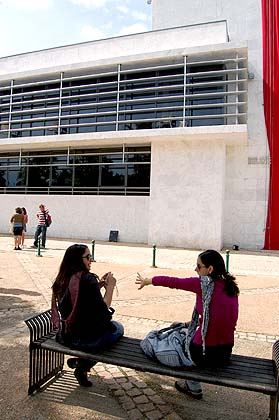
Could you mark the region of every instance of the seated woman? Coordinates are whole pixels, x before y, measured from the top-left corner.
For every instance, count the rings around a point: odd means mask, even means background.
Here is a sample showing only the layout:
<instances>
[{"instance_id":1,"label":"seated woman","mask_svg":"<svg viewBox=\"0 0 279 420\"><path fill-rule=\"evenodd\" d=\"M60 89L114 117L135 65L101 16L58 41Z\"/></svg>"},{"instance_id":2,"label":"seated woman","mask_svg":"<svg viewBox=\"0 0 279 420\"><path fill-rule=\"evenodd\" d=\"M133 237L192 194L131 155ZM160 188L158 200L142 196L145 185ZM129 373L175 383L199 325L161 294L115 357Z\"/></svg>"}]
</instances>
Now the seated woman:
<instances>
[{"instance_id":1,"label":"seated woman","mask_svg":"<svg viewBox=\"0 0 279 420\"><path fill-rule=\"evenodd\" d=\"M124 328L118 321L112 321L112 315L114 311L110 306L112 301L113 293L116 284L116 280L110 272L105 274L100 281L97 275L90 272L92 257L88 248L86 245L76 244L69 247L66 251L64 256L57 276L52 287L53 291L52 302L52 320L54 324L58 329L56 340L62 344L74 349L78 349L82 351L93 353L106 349L113 345L124 333ZM91 386L92 384L87 378L87 373L96 362L87 359L72 358L67 361L69 367L75 368L74 374L80 385L85 386ZM100 290L103 286L105 290L103 297Z\"/></svg>"},{"instance_id":2,"label":"seated woman","mask_svg":"<svg viewBox=\"0 0 279 420\"><path fill-rule=\"evenodd\" d=\"M181 278L162 276L156 276L152 278L143 278L139 273L136 282L140 289L147 285L161 286L185 290L196 294L196 305L193 314L192 320L189 326L189 331L194 327L194 334L189 348L192 360L197 366L206 366L211 367L224 365L229 361L234 343L234 332L238 317L238 298L239 290L234 277L226 272L224 261L220 253L214 250L208 250L199 254L195 270L199 277ZM197 399L202 398L202 390L199 382L187 380L188 381L180 380L175 383L176 389ZM195 318L197 322L194 324Z\"/></svg>"}]
</instances>

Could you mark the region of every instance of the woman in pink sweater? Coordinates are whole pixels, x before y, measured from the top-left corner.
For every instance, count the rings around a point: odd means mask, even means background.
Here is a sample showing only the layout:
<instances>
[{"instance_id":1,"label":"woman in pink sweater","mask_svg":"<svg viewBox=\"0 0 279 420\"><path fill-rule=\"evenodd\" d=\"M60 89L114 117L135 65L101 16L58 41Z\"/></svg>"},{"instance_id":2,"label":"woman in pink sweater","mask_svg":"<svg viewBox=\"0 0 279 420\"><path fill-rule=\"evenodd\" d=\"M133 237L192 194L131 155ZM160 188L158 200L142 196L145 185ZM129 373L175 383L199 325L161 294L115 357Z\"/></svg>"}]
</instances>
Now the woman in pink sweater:
<instances>
[{"instance_id":1,"label":"woman in pink sweater","mask_svg":"<svg viewBox=\"0 0 279 420\"><path fill-rule=\"evenodd\" d=\"M152 278L143 278L139 273L136 282L140 289L150 284L157 286L161 286L179 289L192 292L196 294L196 304L195 309L199 318L198 326L190 345L190 351L193 362L198 366L220 366L228 363L234 343L234 332L238 317L238 298L239 290L234 277L226 272L224 261L222 256L216 250L208 250L199 254L195 270L199 277L182 278L162 276L156 276ZM202 398L202 390L199 382L180 380L175 383L176 388L181 392L188 394L197 399ZM201 283L202 279L206 279L208 284L206 305L203 305L203 300Z\"/></svg>"}]
</instances>

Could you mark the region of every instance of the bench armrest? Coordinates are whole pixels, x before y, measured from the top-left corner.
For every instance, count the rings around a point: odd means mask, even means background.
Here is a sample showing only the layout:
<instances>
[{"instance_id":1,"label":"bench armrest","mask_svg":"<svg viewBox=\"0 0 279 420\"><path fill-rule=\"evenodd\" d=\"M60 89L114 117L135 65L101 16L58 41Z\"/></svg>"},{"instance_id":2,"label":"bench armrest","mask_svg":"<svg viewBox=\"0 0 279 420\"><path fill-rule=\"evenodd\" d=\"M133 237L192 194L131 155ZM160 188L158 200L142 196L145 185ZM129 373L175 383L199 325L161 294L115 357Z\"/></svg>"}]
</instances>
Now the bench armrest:
<instances>
[{"instance_id":1,"label":"bench armrest","mask_svg":"<svg viewBox=\"0 0 279 420\"><path fill-rule=\"evenodd\" d=\"M277 383L277 387L279 387L279 340L278 340L273 344L272 357L274 364L274 370L275 376Z\"/></svg>"},{"instance_id":2,"label":"bench armrest","mask_svg":"<svg viewBox=\"0 0 279 420\"><path fill-rule=\"evenodd\" d=\"M26 320L25 321L25 322L29 329L30 335L30 343L32 343L49 334L54 331L54 327L51 318L51 311L50 309L40 314Z\"/></svg>"}]
</instances>

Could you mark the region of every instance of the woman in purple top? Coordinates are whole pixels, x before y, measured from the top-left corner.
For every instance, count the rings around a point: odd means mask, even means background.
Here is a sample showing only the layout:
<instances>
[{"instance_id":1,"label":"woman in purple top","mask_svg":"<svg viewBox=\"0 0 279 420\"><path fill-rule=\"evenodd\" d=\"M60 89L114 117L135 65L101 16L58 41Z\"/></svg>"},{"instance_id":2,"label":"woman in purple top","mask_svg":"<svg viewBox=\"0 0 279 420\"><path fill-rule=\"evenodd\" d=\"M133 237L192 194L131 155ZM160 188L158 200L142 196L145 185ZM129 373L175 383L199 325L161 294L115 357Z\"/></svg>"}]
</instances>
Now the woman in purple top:
<instances>
[{"instance_id":1,"label":"woman in purple top","mask_svg":"<svg viewBox=\"0 0 279 420\"><path fill-rule=\"evenodd\" d=\"M185 290L196 294L196 308L199 318L198 326L190 345L190 351L193 362L198 366L220 366L228 363L234 343L234 332L238 317L238 298L239 290L234 277L226 272L224 261L222 256L216 250L208 250L199 254L195 270L199 277L181 278L162 276L156 276L152 278L143 278L139 273L136 282L140 289L147 285L161 286ZM203 344L202 329L204 322L205 309L203 306L201 280L206 275L212 282L211 296L208 302L208 318L206 321L206 333ZM181 392L183 392L197 399L202 398L202 390L199 382L180 380L175 383L175 387Z\"/></svg>"}]
</instances>

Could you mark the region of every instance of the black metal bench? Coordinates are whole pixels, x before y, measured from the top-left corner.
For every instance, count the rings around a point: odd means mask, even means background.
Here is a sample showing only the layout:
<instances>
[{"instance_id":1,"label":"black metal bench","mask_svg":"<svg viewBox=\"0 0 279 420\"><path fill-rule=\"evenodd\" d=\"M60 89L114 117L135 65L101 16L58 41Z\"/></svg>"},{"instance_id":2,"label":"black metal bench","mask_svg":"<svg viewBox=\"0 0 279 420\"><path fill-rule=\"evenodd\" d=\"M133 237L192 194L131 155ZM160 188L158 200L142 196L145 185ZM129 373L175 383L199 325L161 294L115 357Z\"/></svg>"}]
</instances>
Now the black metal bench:
<instances>
[{"instance_id":1,"label":"black metal bench","mask_svg":"<svg viewBox=\"0 0 279 420\"><path fill-rule=\"evenodd\" d=\"M55 341L55 332L51 319L51 309L25 321L30 331L30 349L29 382L28 395L32 394L61 372L64 364L64 355L86 358L101 362L134 369L140 371L147 372L179 378L196 380L202 382L217 385L262 393L270 396L270 408L269 419L274 420L278 419L279 379L279 340L274 343L272 359L267 359L238 355L233 355L228 366L222 368L206 369L193 368L185 370L176 368L170 368L147 358L142 352L139 345L140 339L124 337L108 351L98 354L89 354L79 351L70 349L60 344Z\"/></svg>"}]
</instances>

